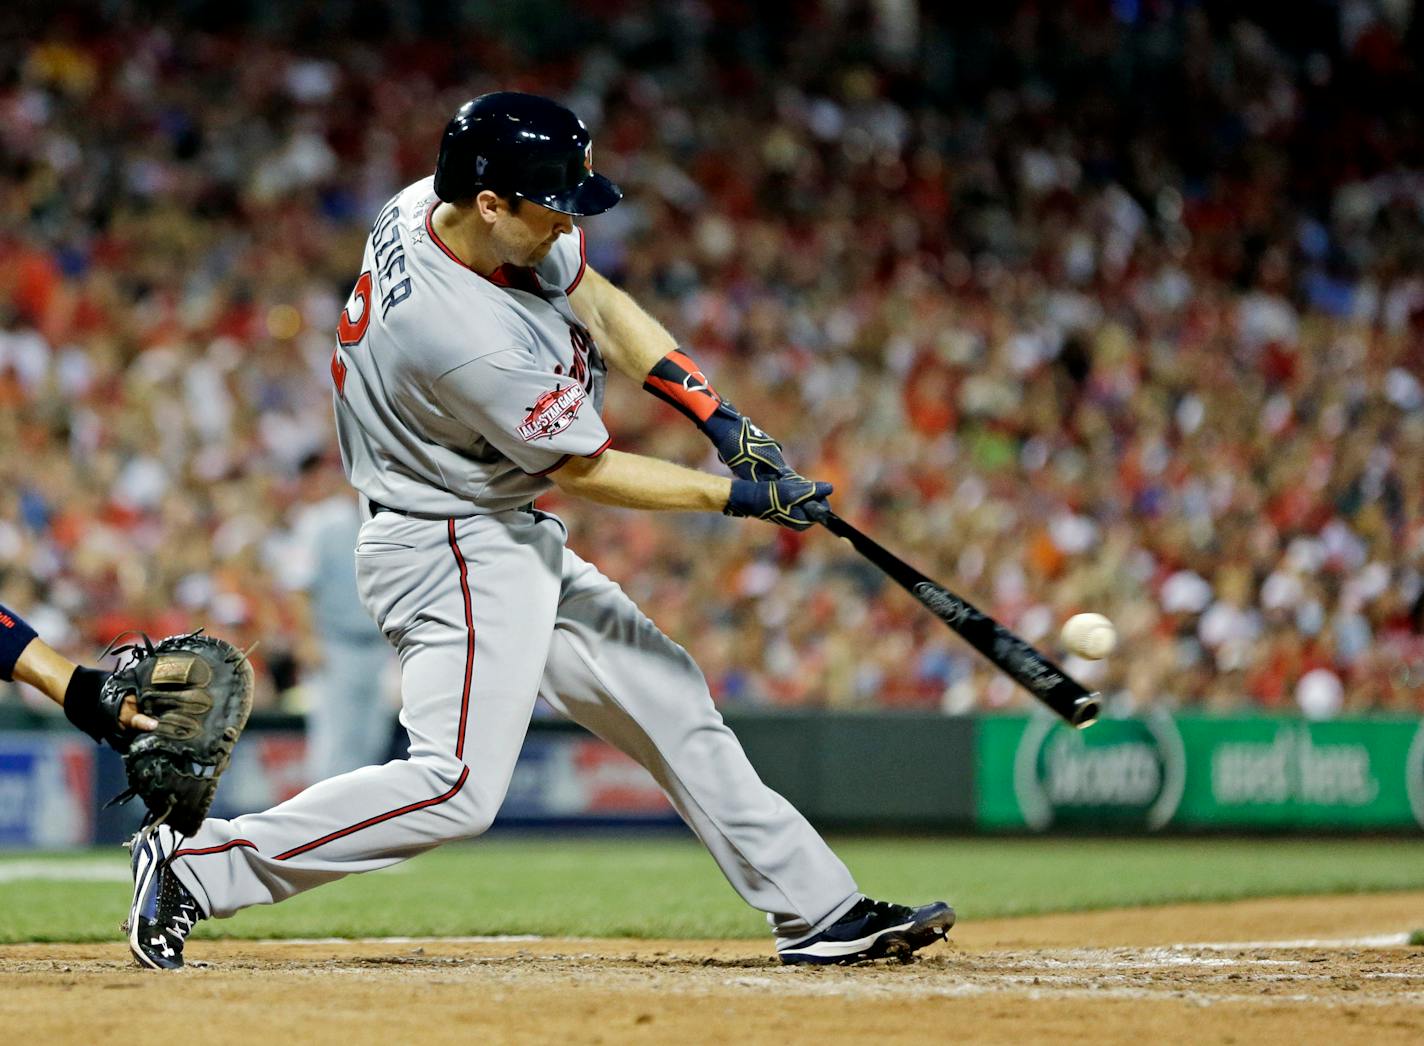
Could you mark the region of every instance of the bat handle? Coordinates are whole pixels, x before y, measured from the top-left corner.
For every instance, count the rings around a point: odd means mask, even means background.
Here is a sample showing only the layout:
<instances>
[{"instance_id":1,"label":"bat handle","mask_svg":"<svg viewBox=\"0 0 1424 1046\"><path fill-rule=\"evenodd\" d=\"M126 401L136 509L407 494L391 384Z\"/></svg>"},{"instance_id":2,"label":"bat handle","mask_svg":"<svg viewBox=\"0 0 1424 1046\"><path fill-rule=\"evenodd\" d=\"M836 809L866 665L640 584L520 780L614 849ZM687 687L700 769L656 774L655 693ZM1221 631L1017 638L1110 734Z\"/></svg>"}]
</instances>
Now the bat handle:
<instances>
[{"instance_id":1,"label":"bat handle","mask_svg":"<svg viewBox=\"0 0 1424 1046\"><path fill-rule=\"evenodd\" d=\"M840 517L823 501L814 501L805 505L804 514L814 522L824 527L835 536L847 540L867 555L862 543L867 540L859 531ZM884 550L880 550L882 555L888 555Z\"/></svg>"},{"instance_id":2,"label":"bat handle","mask_svg":"<svg viewBox=\"0 0 1424 1046\"><path fill-rule=\"evenodd\" d=\"M859 536L852 526L839 517L824 500L809 502L804 509L805 515L815 523L824 527L834 535L854 542L854 536Z\"/></svg>"}]
</instances>

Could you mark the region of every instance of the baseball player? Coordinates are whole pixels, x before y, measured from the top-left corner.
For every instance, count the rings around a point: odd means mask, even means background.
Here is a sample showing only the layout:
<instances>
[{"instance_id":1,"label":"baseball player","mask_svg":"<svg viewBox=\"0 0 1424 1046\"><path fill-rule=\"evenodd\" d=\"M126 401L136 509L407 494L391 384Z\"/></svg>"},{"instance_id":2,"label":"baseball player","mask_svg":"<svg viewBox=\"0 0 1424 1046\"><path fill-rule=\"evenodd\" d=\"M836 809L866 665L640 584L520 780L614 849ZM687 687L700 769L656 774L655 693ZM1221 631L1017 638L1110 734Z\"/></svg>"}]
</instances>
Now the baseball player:
<instances>
[{"instance_id":1,"label":"baseball player","mask_svg":"<svg viewBox=\"0 0 1424 1046\"><path fill-rule=\"evenodd\" d=\"M849 962L911 952L946 935L955 917L943 901L916 908L870 900L804 817L761 782L712 703L704 678L688 653L662 633L614 583L568 548L564 523L532 505L550 487L609 505L651 510L718 511L804 530L832 487L794 474L774 440L739 414L660 325L586 263L584 235L572 218L603 212L621 200L621 190L593 170L590 135L574 114L546 98L502 91L471 100L445 129L434 174L397 194L375 219L354 289L339 322L332 368L338 434L346 473L358 492L363 518L355 553L361 602L399 654L410 757L325 780L271 810L227 820L208 819L192 838L152 824L135 839L131 950L143 966L177 968L192 922L278 901L349 874L386 867L444 842L484 833L500 809L537 697L646 766L743 899L767 914L783 962ZM615 450L600 415L608 366L680 409L705 432L736 477L730 479Z\"/></svg>"}]
</instances>

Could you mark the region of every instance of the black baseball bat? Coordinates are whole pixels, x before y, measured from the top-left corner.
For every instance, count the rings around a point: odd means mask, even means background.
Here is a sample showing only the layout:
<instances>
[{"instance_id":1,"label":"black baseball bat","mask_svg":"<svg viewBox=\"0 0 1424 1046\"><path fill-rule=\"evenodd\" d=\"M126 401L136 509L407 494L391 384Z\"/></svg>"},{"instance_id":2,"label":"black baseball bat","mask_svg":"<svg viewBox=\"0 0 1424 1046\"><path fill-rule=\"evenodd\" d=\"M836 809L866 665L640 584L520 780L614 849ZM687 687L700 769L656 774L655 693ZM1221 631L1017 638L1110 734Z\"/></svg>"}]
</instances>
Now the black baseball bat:
<instances>
[{"instance_id":1,"label":"black baseball bat","mask_svg":"<svg viewBox=\"0 0 1424 1046\"><path fill-rule=\"evenodd\" d=\"M807 514L838 537L846 538L859 553L903 588L991 662L1067 722L1080 730L1095 723L1100 713L1100 697L1081 685L1050 659L988 615L912 567L819 502L807 507Z\"/></svg>"}]
</instances>

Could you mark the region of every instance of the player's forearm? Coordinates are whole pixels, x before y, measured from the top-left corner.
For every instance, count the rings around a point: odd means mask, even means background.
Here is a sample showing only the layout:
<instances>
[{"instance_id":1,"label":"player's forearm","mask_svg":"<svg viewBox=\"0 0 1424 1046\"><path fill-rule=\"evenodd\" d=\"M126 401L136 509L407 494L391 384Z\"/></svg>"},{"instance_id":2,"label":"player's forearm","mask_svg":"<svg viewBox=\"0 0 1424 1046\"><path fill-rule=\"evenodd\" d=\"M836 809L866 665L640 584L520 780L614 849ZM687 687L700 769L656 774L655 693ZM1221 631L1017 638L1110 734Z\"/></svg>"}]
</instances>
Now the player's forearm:
<instances>
[{"instance_id":1,"label":"player's forearm","mask_svg":"<svg viewBox=\"0 0 1424 1046\"><path fill-rule=\"evenodd\" d=\"M28 644L14 667L14 680L33 686L59 705L63 705L67 688L78 666L60 654L37 637Z\"/></svg>"},{"instance_id":2,"label":"player's forearm","mask_svg":"<svg viewBox=\"0 0 1424 1046\"><path fill-rule=\"evenodd\" d=\"M57 703L63 704L65 690L76 666L61 656L40 639L35 629L17 612L0 604L0 680L14 680L29 684L40 690Z\"/></svg>"},{"instance_id":3,"label":"player's forearm","mask_svg":"<svg viewBox=\"0 0 1424 1046\"><path fill-rule=\"evenodd\" d=\"M649 457L610 450L595 459L574 458L549 476L561 489L572 495L612 506L649 510L721 512L726 506L731 490L731 480Z\"/></svg>"}]
</instances>

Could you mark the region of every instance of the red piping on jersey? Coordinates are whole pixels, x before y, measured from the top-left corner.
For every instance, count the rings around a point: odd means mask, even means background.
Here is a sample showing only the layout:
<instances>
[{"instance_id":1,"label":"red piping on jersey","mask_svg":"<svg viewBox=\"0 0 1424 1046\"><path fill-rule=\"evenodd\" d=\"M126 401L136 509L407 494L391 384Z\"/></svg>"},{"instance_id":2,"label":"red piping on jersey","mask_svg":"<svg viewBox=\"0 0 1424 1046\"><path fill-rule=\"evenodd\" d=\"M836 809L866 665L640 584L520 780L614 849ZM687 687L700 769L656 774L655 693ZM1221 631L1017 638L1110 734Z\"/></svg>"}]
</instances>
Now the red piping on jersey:
<instances>
[{"instance_id":1,"label":"red piping on jersey","mask_svg":"<svg viewBox=\"0 0 1424 1046\"><path fill-rule=\"evenodd\" d=\"M473 619L471 595L469 590L467 565L458 546L456 535L456 522L451 518L448 522L449 543L458 566L460 584L464 600L464 609L467 632L467 647L463 690L456 750L456 759L462 759L472 680L476 635Z\"/></svg>"},{"instance_id":2,"label":"red piping on jersey","mask_svg":"<svg viewBox=\"0 0 1424 1046\"><path fill-rule=\"evenodd\" d=\"M206 855L224 852L237 847L257 848L255 844L248 840L239 838L226 843L205 848L181 849L174 852L168 860L172 861L182 857Z\"/></svg>"},{"instance_id":3,"label":"red piping on jersey","mask_svg":"<svg viewBox=\"0 0 1424 1046\"><path fill-rule=\"evenodd\" d=\"M543 296L542 287L536 274L533 269L506 264L502 265L489 275L480 272L460 259L443 241L433 227L433 219L434 207L427 211L425 225L432 242L455 263L494 284L501 287L520 290ZM582 276L582 266L578 277Z\"/></svg>"},{"instance_id":4,"label":"red piping on jersey","mask_svg":"<svg viewBox=\"0 0 1424 1046\"><path fill-rule=\"evenodd\" d=\"M535 472L525 474L535 477L541 477L546 476L562 467L574 455L566 454L560 457L554 464L545 469Z\"/></svg>"},{"instance_id":5,"label":"red piping on jersey","mask_svg":"<svg viewBox=\"0 0 1424 1046\"><path fill-rule=\"evenodd\" d=\"M572 294L583 278L586 267L586 247L584 231L581 227L575 227L579 237L579 254L580 262L577 274L564 292L566 296Z\"/></svg>"},{"instance_id":6,"label":"red piping on jersey","mask_svg":"<svg viewBox=\"0 0 1424 1046\"><path fill-rule=\"evenodd\" d=\"M374 816L354 825L331 833L318 839L278 855L273 860L284 861L309 851L325 844L353 833L400 816L442 803L450 799L460 791L469 776L469 767L465 766L455 784L444 794Z\"/></svg>"},{"instance_id":7,"label":"red piping on jersey","mask_svg":"<svg viewBox=\"0 0 1424 1046\"><path fill-rule=\"evenodd\" d=\"M535 477L543 477L559 469L574 455L570 454L565 454L554 464L540 471L526 474ZM582 456L588 459L594 459L602 455L610 446L612 442L611 435L601 446L591 453Z\"/></svg>"}]
</instances>

